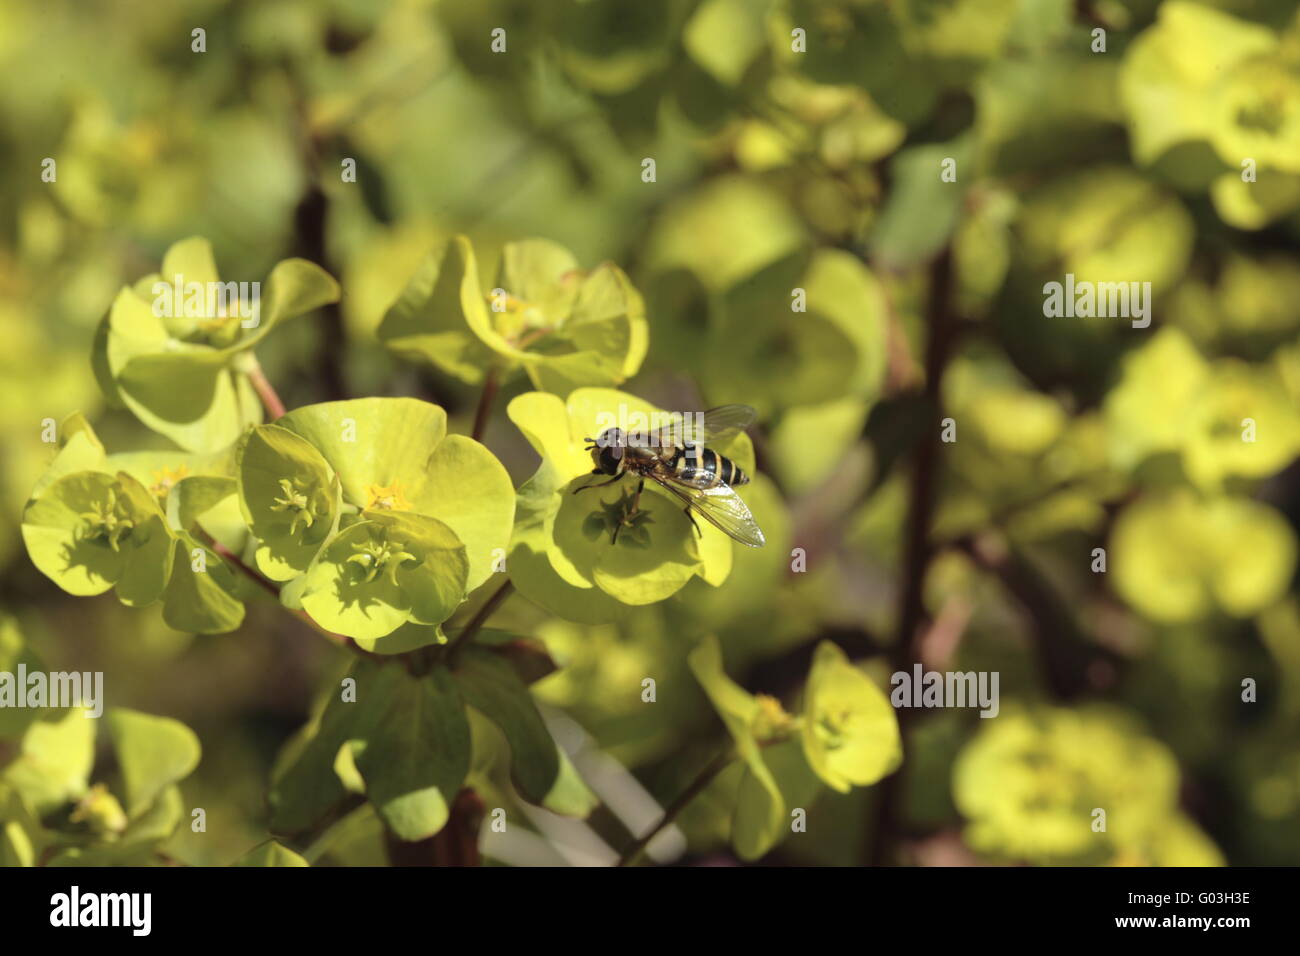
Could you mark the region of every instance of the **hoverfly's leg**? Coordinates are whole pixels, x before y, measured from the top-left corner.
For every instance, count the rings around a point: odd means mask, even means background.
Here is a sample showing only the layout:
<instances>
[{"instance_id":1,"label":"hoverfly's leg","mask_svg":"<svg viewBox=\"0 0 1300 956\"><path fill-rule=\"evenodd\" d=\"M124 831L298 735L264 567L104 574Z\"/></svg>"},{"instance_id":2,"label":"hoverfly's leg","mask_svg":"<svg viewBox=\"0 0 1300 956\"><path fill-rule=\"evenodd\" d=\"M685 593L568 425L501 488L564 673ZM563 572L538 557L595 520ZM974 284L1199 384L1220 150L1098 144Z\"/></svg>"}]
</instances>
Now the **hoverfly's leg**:
<instances>
[{"instance_id":1,"label":"hoverfly's leg","mask_svg":"<svg viewBox=\"0 0 1300 956\"><path fill-rule=\"evenodd\" d=\"M619 532L632 521L632 517L637 511L637 507L641 502L641 489L646 487L646 479L641 479L637 484L637 493L632 495L632 507L628 507L628 495L624 492L623 500L623 514L614 528L614 535L610 539L610 545L616 545L619 540Z\"/></svg>"},{"instance_id":2,"label":"hoverfly's leg","mask_svg":"<svg viewBox=\"0 0 1300 956\"><path fill-rule=\"evenodd\" d=\"M572 492L575 494L580 491L592 488L600 488L615 483L621 479L622 475L621 473L606 481L594 483L578 487ZM597 471L592 474L600 474L601 472Z\"/></svg>"},{"instance_id":3,"label":"hoverfly's leg","mask_svg":"<svg viewBox=\"0 0 1300 956\"><path fill-rule=\"evenodd\" d=\"M689 506L688 506L682 510L692 525L698 537L702 537L702 532L692 514Z\"/></svg>"}]
</instances>

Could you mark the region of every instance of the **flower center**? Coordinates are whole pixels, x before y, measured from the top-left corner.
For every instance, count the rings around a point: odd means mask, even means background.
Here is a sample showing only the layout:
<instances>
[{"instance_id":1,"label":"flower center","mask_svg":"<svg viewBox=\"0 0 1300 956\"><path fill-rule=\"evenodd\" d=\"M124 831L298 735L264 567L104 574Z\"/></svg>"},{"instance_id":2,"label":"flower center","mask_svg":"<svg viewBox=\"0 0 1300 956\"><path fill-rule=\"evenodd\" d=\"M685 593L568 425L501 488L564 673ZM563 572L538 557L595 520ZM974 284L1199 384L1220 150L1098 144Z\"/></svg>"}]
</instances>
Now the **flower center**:
<instances>
[{"instance_id":1,"label":"flower center","mask_svg":"<svg viewBox=\"0 0 1300 956\"><path fill-rule=\"evenodd\" d=\"M108 544L113 551L119 551L124 540L129 537L135 526L130 513L119 499L115 489L109 489L105 499L92 502L90 511L84 513L80 516L85 523L83 535L86 540L103 542Z\"/></svg>"},{"instance_id":2,"label":"flower center","mask_svg":"<svg viewBox=\"0 0 1300 956\"><path fill-rule=\"evenodd\" d=\"M182 464L174 469L166 466L152 473L153 484L149 488L150 493L160 499L166 499L172 487L183 478L189 475L188 465Z\"/></svg>"},{"instance_id":3,"label":"flower center","mask_svg":"<svg viewBox=\"0 0 1300 956\"><path fill-rule=\"evenodd\" d=\"M851 712L846 710L837 713L829 712L823 712L819 715L814 727L816 734L827 750L837 750L845 744L847 733L847 725L851 722L852 716Z\"/></svg>"},{"instance_id":4,"label":"flower center","mask_svg":"<svg viewBox=\"0 0 1300 956\"><path fill-rule=\"evenodd\" d=\"M369 500L365 510L396 510L407 511L412 510L412 505L406 498L399 482L394 481L388 485L370 485L367 489Z\"/></svg>"},{"instance_id":5,"label":"flower center","mask_svg":"<svg viewBox=\"0 0 1300 956\"><path fill-rule=\"evenodd\" d=\"M373 538L365 542L353 544L352 548L355 553L347 559L347 563L357 565L365 583L369 583L375 580L386 571L393 585L397 585L396 574L403 564L420 560L415 555L403 549L403 545L382 539Z\"/></svg>"},{"instance_id":6,"label":"flower center","mask_svg":"<svg viewBox=\"0 0 1300 956\"><path fill-rule=\"evenodd\" d=\"M290 534L296 534L300 521L305 530L312 527L321 510L313 502L310 490L302 480L296 479L280 479L278 483L284 495L273 499L271 510L285 513L291 516Z\"/></svg>"},{"instance_id":7,"label":"flower center","mask_svg":"<svg viewBox=\"0 0 1300 956\"><path fill-rule=\"evenodd\" d=\"M794 717L786 712L778 698L764 694L757 694L756 699L759 706L759 711L754 721L754 734L760 740L778 739L787 735L794 728Z\"/></svg>"}]
</instances>

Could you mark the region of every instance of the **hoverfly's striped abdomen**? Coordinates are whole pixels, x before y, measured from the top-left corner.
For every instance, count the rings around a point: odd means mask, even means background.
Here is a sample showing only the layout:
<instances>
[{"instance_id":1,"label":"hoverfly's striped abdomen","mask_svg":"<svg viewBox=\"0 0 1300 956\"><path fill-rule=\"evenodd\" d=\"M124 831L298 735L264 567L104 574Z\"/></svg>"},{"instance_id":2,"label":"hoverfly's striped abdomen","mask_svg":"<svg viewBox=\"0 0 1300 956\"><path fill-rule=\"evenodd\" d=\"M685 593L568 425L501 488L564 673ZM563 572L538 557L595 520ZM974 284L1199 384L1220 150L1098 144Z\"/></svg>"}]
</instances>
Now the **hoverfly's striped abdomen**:
<instances>
[{"instance_id":1,"label":"hoverfly's striped abdomen","mask_svg":"<svg viewBox=\"0 0 1300 956\"><path fill-rule=\"evenodd\" d=\"M691 456L682 449L678 449L671 464L680 479L702 487L709 487L719 483L733 487L749 483L749 477L736 463L706 447L700 450L697 456Z\"/></svg>"}]
</instances>

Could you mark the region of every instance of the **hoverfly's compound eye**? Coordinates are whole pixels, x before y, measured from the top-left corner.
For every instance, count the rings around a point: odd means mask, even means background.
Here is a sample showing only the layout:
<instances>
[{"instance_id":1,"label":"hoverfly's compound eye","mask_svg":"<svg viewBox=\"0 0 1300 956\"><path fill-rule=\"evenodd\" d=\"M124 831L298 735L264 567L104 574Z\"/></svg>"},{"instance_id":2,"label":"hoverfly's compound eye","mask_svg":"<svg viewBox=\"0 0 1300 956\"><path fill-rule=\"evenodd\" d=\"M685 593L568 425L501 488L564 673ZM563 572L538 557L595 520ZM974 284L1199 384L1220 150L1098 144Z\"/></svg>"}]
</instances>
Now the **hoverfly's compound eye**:
<instances>
[{"instance_id":1,"label":"hoverfly's compound eye","mask_svg":"<svg viewBox=\"0 0 1300 956\"><path fill-rule=\"evenodd\" d=\"M618 474L624 453L624 448L617 445L604 446L599 443L594 443L586 449L591 453L592 459L597 471L611 476Z\"/></svg>"}]
</instances>

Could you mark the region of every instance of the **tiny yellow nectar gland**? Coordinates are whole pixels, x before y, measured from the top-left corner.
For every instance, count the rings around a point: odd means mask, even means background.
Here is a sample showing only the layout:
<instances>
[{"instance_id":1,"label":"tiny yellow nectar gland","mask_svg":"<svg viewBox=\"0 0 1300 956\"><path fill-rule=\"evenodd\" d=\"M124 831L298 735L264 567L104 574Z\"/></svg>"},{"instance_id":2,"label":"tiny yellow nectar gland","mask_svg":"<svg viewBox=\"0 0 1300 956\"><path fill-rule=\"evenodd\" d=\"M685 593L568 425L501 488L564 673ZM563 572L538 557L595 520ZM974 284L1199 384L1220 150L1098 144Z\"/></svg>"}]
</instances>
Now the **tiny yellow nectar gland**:
<instances>
[{"instance_id":1,"label":"tiny yellow nectar gland","mask_svg":"<svg viewBox=\"0 0 1300 956\"><path fill-rule=\"evenodd\" d=\"M172 487L183 478L188 476L190 471L187 465L183 463L173 469L167 465L152 472L151 477L153 482L149 489L150 493L157 498L166 499Z\"/></svg>"},{"instance_id":2,"label":"tiny yellow nectar gland","mask_svg":"<svg viewBox=\"0 0 1300 956\"><path fill-rule=\"evenodd\" d=\"M761 741L779 739L789 734L794 728L795 718L785 710L777 698L764 694L757 694L755 698L759 706L758 712L755 716L752 729L755 737Z\"/></svg>"},{"instance_id":3,"label":"tiny yellow nectar gland","mask_svg":"<svg viewBox=\"0 0 1300 956\"><path fill-rule=\"evenodd\" d=\"M395 481L388 485L369 485L367 489L369 500L365 510L395 510L408 511L412 509L411 503L407 500L399 483Z\"/></svg>"}]
</instances>

